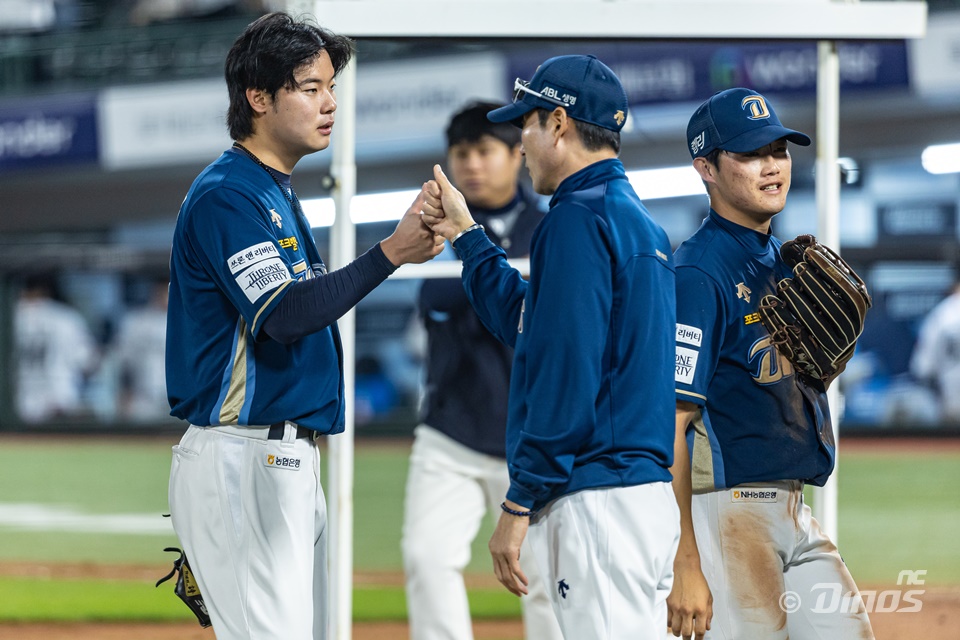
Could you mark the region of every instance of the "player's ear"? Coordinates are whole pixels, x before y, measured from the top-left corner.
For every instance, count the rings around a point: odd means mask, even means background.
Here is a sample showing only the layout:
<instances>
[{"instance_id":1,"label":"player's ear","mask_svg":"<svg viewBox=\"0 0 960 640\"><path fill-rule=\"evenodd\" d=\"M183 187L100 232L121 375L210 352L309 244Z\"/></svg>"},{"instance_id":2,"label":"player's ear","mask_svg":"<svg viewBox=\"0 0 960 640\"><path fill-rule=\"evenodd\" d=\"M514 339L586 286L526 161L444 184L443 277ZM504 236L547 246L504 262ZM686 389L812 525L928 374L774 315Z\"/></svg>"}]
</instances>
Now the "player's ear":
<instances>
[{"instance_id":1,"label":"player's ear","mask_svg":"<svg viewBox=\"0 0 960 640\"><path fill-rule=\"evenodd\" d=\"M249 88L245 91L247 100L254 112L259 113L264 113L269 105L270 101L269 95L264 91L260 89Z\"/></svg>"},{"instance_id":2,"label":"player's ear","mask_svg":"<svg viewBox=\"0 0 960 640\"><path fill-rule=\"evenodd\" d=\"M704 157L698 157L693 160L693 166L699 175L702 181L706 183L714 183L716 180L715 176L716 176L717 167L711 163Z\"/></svg>"},{"instance_id":3,"label":"player's ear","mask_svg":"<svg viewBox=\"0 0 960 640\"><path fill-rule=\"evenodd\" d=\"M553 132L555 140L559 140L566 132L576 126L569 117L565 109L561 107L556 107L550 114L547 123L549 129Z\"/></svg>"}]
</instances>

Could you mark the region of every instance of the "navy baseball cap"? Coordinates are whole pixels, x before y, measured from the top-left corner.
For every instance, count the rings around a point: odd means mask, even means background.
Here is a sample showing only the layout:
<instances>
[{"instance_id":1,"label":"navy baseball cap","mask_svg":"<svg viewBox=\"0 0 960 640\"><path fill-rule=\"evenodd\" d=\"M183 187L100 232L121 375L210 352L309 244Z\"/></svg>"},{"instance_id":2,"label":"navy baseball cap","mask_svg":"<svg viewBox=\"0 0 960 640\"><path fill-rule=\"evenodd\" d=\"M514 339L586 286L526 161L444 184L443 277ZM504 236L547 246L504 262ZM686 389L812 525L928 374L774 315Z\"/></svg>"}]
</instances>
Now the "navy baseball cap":
<instances>
[{"instance_id":1,"label":"navy baseball cap","mask_svg":"<svg viewBox=\"0 0 960 640\"><path fill-rule=\"evenodd\" d=\"M716 149L739 153L754 151L782 138L802 146L811 145L810 137L800 132L783 127L771 104L760 93L744 88L732 88L717 93L700 105L691 118L687 127L688 148L693 158L705 156Z\"/></svg>"},{"instance_id":2,"label":"navy baseball cap","mask_svg":"<svg viewBox=\"0 0 960 640\"><path fill-rule=\"evenodd\" d=\"M529 82L519 79L515 81L513 103L488 113L487 118L493 122L509 122L522 127L522 117L536 108L552 110L559 106L564 107L571 118L617 132L622 129L626 121L628 106L626 93L620 81L609 67L592 55L566 55L550 58L541 64Z\"/></svg>"}]
</instances>

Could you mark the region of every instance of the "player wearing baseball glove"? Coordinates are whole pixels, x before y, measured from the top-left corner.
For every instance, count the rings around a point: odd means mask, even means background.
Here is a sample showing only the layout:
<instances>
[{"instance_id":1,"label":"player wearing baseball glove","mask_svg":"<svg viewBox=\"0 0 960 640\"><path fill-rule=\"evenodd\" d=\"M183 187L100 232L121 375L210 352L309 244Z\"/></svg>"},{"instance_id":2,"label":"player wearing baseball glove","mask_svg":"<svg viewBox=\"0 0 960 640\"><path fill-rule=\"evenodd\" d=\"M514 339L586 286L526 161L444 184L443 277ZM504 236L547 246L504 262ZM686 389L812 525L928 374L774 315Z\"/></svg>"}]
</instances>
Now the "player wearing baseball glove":
<instances>
[{"instance_id":1,"label":"player wearing baseball glove","mask_svg":"<svg viewBox=\"0 0 960 640\"><path fill-rule=\"evenodd\" d=\"M681 515L681 538L676 556L673 589L667 600L671 633L696 640L874 638L866 608L857 599L857 586L833 542L825 534L803 500L804 485L823 486L833 470L836 452L826 385L838 375L853 352L871 301L862 280L833 252L810 235L783 242L773 234L771 220L785 208L792 177L791 145L808 146L812 141L806 134L783 126L766 96L742 87L719 92L700 105L688 122L687 137L693 165L708 189L710 211L702 226L675 251L677 306L676 359L676 432L673 477ZM831 612L817 608L821 585L837 585L854 602L848 610Z\"/></svg>"},{"instance_id":2,"label":"player wearing baseball glove","mask_svg":"<svg viewBox=\"0 0 960 640\"><path fill-rule=\"evenodd\" d=\"M863 329L866 312L872 305L872 300L863 281L842 258L811 235L800 235L796 239L784 242L781 248L781 257L793 272L793 278L784 278L778 283L776 295L766 295L761 300L759 310L761 323L770 333L777 348L794 366L798 373L827 384L840 374L853 354L856 341Z\"/></svg>"}]
</instances>

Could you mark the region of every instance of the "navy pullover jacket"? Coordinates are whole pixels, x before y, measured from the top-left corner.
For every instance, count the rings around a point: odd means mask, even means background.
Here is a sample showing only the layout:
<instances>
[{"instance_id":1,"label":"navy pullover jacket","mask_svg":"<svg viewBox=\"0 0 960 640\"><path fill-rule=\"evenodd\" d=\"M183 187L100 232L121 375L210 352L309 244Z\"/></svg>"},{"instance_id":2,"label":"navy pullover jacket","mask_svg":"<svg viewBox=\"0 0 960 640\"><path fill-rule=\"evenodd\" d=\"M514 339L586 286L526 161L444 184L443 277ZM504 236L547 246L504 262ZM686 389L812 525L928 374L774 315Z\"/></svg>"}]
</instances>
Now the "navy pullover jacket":
<instances>
[{"instance_id":1,"label":"navy pullover jacket","mask_svg":"<svg viewBox=\"0 0 960 640\"><path fill-rule=\"evenodd\" d=\"M549 212L534 234L531 249L531 274L528 282L506 262L506 255L480 231L467 232L454 246L464 262L462 277L468 296L488 330L515 350L509 400L506 451L511 483L507 499L536 510L555 499L583 489L628 486L671 480L675 415L674 390L675 278L671 248L665 232L652 220L627 179L619 159L607 159L591 165L564 179L551 199Z\"/></svg>"}]
</instances>

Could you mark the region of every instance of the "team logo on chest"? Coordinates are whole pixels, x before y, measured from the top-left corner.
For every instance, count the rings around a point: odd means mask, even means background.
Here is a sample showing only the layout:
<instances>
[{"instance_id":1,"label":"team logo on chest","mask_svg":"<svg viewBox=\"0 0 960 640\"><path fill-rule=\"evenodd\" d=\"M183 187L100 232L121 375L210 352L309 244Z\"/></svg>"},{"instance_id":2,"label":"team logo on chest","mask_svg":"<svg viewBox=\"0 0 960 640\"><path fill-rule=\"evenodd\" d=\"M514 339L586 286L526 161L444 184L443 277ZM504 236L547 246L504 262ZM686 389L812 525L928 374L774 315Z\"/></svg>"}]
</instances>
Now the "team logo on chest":
<instances>
[{"instance_id":1,"label":"team logo on chest","mask_svg":"<svg viewBox=\"0 0 960 640\"><path fill-rule=\"evenodd\" d=\"M777 383L784 378L794 374L793 366L776 348L769 335L755 342L750 349L747 363L757 363L753 375L754 382L763 385Z\"/></svg>"},{"instance_id":2,"label":"team logo on chest","mask_svg":"<svg viewBox=\"0 0 960 640\"><path fill-rule=\"evenodd\" d=\"M745 285L745 283L741 282L736 285L736 289L737 297L749 303L752 290Z\"/></svg>"},{"instance_id":3,"label":"team logo on chest","mask_svg":"<svg viewBox=\"0 0 960 640\"><path fill-rule=\"evenodd\" d=\"M278 228L282 228L282 217L275 209L270 209L271 215L271 220Z\"/></svg>"}]
</instances>

